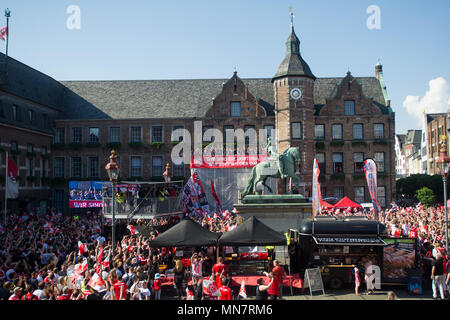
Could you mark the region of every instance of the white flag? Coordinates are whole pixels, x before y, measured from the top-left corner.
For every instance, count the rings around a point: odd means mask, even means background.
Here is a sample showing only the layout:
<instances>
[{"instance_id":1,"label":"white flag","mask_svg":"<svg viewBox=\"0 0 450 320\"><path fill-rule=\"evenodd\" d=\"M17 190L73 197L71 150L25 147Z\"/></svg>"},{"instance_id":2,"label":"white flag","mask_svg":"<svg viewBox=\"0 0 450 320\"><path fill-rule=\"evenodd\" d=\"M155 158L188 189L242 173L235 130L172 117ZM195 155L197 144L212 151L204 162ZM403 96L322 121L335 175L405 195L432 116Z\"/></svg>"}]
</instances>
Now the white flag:
<instances>
[{"instance_id":1,"label":"white flag","mask_svg":"<svg viewBox=\"0 0 450 320\"><path fill-rule=\"evenodd\" d=\"M245 280L242 280L241 287L239 291L239 296L244 297L242 298L247 298L246 290L245 285Z\"/></svg>"}]
</instances>

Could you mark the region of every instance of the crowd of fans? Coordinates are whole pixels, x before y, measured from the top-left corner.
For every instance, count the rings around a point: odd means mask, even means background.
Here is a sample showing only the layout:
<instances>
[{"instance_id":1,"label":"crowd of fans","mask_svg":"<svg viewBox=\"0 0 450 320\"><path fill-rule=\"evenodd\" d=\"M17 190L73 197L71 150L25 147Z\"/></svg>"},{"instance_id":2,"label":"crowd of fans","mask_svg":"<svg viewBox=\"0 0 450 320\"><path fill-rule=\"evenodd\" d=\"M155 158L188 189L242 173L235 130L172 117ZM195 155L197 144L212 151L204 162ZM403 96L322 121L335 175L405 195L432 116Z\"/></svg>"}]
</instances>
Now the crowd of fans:
<instances>
[{"instance_id":1,"label":"crowd of fans","mask_svg":"<svg viewBox=\"0 0 450 320\"><path fill-rule=\"evenodd\" d=\"M144 300L161 298L161 288L170 281L166 278L167 273L173 274L174 296L179 299L214 299L204 295L202 280L197 271L200 263L200 274L211 276L210 280L224 288L224 297L229 295L226 265L221 260L215 263L215 253L212 248L203 248L189 259L177 255L177 248L151 248L148 243L158 235L156 231L148 237L126 234L118 240L114 249L106 231L102 230L107 226L101 213L90 212L82 216L64 216L52 208L44 215L36 210L9 215L6 225L0 225L0 299L21 300L69 300L92 299L114 300L133 299ZM376 217L374 210L323 210L322 215L347 216L366 216L370 219L376 218L386 225L388 234L392 237L404 237L417 238L419 250L423 257L436 260L440 254L446 263L448 257L445 251L444 211L441 206L425 208L419 204L414 207L401 208L393 204L391 208L378 212ZM232 211L221 211L208 216L200 217L194 214L189 217L213 232L228 232L237 226L237 215ZM161 227L178 223L182 217L174 215L151 219L134 220L134 225L139 226ZM278 288L280 281L273 280L274 274L270 274L271 283L265 284L261 278L258 283L257 297L267 297L265 290L269 290L273 282Z\"/></svg>"},{"instance_id":2,"label":"crowd of fans","mask_svg":"<svg viewBox=\"0 0 450 320\"><path fill-rule=\"evenodd\" d=\"M191 269L191 264L176 256L176 248L150 248L148 243L158 235L157 231L148 237L140 235L123 235L113 250L111 241L102 236L102 227L109 225L100 214L90 212L83 216L64 216L53 209L43 216L37 210L10 215L6 225L0 225L0 300L65 300L96 299L111 300L134 299L142 300L160 299L162 286L165 281L164 269L173 271L177 297L184 300L197 291L197 299L203 292L198 292L202 280L195 278L191 287L186 286ZM227 212L220 216L216 214L210 218L199 219L193 216L194 220L213 231L218 232L227 231L236 221L235 215ZM176 215L132 221L136 225L158 227L172 225L180 221L181 217ZM211 271L214 267L213 258L215 254L211 251L204 251L195 257L202 263L203 273L217 275ZM229 280L223 278L224 284Z\"/></svg>"}]
</instances>

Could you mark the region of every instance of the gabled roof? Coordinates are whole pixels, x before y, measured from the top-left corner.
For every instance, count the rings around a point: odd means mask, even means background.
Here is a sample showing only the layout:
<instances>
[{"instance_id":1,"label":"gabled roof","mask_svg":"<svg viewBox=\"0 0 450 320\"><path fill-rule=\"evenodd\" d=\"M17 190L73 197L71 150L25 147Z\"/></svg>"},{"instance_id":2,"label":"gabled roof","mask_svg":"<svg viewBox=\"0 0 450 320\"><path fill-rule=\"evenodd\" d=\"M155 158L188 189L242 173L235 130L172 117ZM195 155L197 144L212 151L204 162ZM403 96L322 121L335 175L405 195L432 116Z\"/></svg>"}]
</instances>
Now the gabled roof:
<instances>
[{"instance_id":1,"label":"gabled roof","mask_svg":"<svg viewBox=\"0 0 450 320\"><path fill-rule=\"evenodd\" d=\"M222 86L228 79L152 80L82 81L58 81L8 56L8 77L5 83L0 84L0 91L8 92L34 102L54 108L55 112L60 112L59 119L72 119L76 120L91 119L193 118L203 118L212 105L212 101L222 90ZM268 116L274 116L274 92L271 78L252 78L241 80L248 85L249 90L258 100L260 105L265 109ZM314 87L314 101L316 112L326 103L326 98L331 95L337 84L342 81L343 77L317 78ZM368 97L373 97L375 103L384 114L389 112L384 102L383 92L378 81L375 77L354 77L362 86L363 93ZM5 67L4 62L5 55L0 52L0 73Z\"/></svg>"},{"instance_id":2,"label":"gabled roof","mask_svg":"<svg viewBox=\"0 0 450 320\"><path fill-rule=\"evenodd\" d=\"M405 138L404 144L420 144L421 142L422 135L422 131L420 130L408 130L408 131Z\"/></svg>"}]
</instances>

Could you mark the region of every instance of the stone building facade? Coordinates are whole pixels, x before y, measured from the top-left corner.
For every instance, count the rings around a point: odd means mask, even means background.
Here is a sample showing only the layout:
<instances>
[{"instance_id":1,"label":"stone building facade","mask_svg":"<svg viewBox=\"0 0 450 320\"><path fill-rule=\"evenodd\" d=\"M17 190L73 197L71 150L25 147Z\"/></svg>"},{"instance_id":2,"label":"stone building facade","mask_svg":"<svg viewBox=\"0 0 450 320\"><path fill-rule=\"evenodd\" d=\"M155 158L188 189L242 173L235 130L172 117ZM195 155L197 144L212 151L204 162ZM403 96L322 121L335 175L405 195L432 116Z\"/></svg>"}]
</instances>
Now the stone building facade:
<instances>
[{"instance_id":1,"label":"stone building facade","mask_svg":"<svg viewBox=\"0 0 450 320\"><path fill-rule=\"evenodd\" d=\"M262 130L267 137L276 126L279 153L291 146L299 147L302 157L299 170L302 183L299 192L311 196L312 164L315 157L319 160L323 197L341 197L345 195L359 202L369 202L370 198L362 170L363 160L373 158L378 165L379 203L388 206L395 193L395 155L394 151L395 119L387 95L380 63L376 65L374 77L355 77L349 72L342 77L317 78L300 54L300 42L292 26L286 45L286 55L273 78L244 79L235 72L227 79L112 81L57 81L13 59L8 57L8 74L3 73L0 89L0 142L4 151L9 151L15 138L21 149L33 143L35 155L34 171L41 174L38 164L44 149L48 177L44 179L38 174L32 186L45 193L34 195L27 189L21 189L20 198L29 197L34 205L44 199L51 199L53 205L63 208L68 195L68 180L104 180L108 177L104 169L112 147L117 151L122 169L121 176L122 180L161 180L165 165L171 162L171 152L177 141L172 141L172 131L181 127L193 133L194 123L201 121L203 132L209 128L216 128L225 133L227 129ZM37 108L35 116L42 120L40 129L10 118L15 106L20 108L26 117L29 104ZM172 176L188 177L190 173L188 162L183 165L172 164ZM20 161L24 175L26 154L22 153ZM1 61L5 61L5 55L0 55Z\"/></svg>"}]
</instances>

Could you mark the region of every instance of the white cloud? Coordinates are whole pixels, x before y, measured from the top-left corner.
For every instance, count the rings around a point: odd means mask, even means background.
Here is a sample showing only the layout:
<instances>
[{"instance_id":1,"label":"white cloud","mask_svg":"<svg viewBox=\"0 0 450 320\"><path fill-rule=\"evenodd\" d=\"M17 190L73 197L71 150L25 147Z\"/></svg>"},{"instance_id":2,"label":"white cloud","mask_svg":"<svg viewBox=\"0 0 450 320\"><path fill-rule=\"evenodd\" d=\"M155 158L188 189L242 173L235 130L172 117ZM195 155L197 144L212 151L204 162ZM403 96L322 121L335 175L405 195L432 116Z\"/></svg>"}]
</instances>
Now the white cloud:
<instances>
[{"instance_id":1,"label":"white cloud","mask_svg":"<svg viewBox=\"0 0 450 320\"><path fill-rule=\"evenodd\" d=\"M421 98L418 96L407 96L403 102L403 106L407 111L410 114L415 117L419 120L421 120L423 115L424 110L428 113L442 113L447 112L450 107L450 86L447 81L442 77L434 79L429 82L429 88L425 95Z\"/></svg>"}]
</instances>

